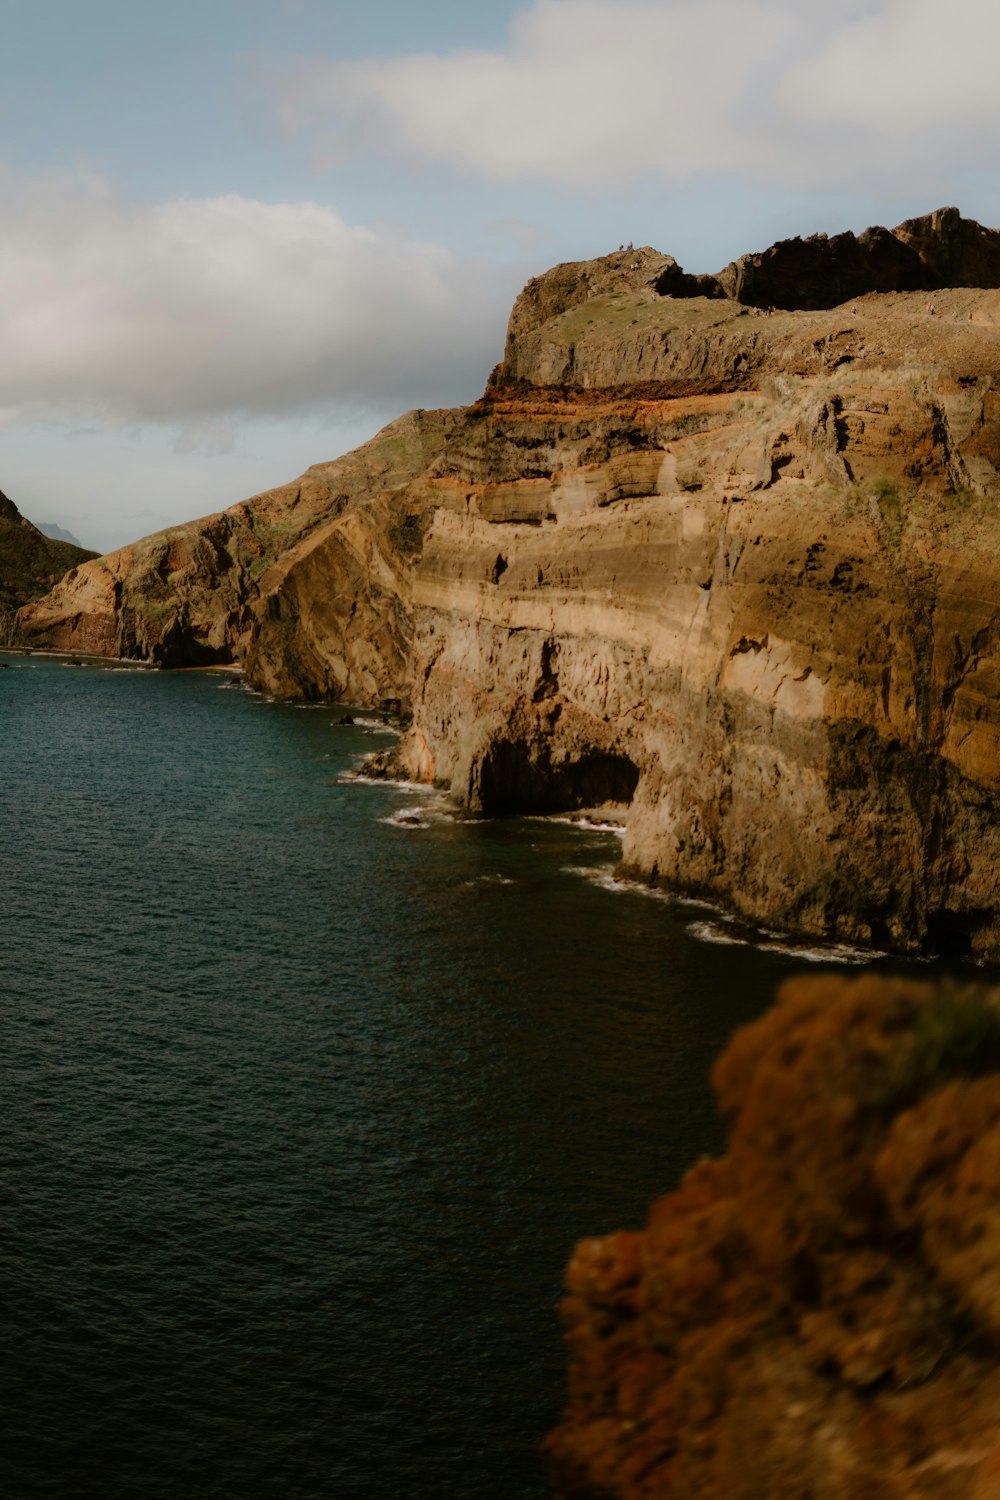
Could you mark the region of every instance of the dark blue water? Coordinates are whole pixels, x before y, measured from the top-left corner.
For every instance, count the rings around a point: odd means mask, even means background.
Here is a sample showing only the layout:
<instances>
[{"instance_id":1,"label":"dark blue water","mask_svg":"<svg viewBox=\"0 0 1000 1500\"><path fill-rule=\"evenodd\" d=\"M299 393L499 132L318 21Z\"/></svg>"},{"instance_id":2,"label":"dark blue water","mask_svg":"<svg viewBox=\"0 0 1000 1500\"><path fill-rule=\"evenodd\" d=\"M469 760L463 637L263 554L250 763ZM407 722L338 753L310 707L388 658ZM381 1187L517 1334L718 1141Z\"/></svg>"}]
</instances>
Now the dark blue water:
<instances>
[{"instance_id":1,"label":"dark blue water","mask_svg":"<svg viewBox=\"0 0 1000 1500\"><path fill-rule=\"evenodd\" d=\"M691 909L605 888L579 872L612 867L617 840L550 822L457 822L412 793L337 779L384 737L331 725L332 712L263 703L217 675L156 675L7 657L16 669L0 671L0 971L2 1030L0 1492L17 1500L60 1496L314 1500L318 1497L538 1497L545 1493L535 1447L560 1410L564 1363L555 1309L564 1261L578 1236L642 1223L648 1203L720 1139L706 1073L732 1029L764 1008L778 979L802 966L784 955L697 941Z\"/></svg>"}]
</instances>

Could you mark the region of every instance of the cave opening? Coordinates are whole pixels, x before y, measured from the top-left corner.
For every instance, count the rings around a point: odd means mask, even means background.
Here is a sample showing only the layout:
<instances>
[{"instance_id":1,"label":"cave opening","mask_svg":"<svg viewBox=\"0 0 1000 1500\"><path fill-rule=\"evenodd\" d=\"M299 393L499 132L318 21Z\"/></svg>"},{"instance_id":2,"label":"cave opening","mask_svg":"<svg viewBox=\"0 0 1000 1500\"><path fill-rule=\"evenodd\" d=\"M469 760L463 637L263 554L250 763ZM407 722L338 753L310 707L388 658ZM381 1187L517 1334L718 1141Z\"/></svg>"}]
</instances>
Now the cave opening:
<instances>
[{"instance_id":1,"label":"cave opening","mask_svg":"<svg viewBox=\"0 0 1000 1500\"><path fill-rule=\"evenodd\" d=\"M154 665L164 669L201 668L233 665L234 660L232 649L227 641L215 647L192 631L180 626L173 626L163 633L162 640L151 648L150 659Z\"/></svg>"},{"instance_id":2,"label":"cave opening","mask_svg":"<svg viewBox=\"0 0 1000 1500\"><path fill-rule=\"evenodd\" d=\"M482 810L492 816L528 812L565 812L611 805L626 806L631 803L639 778L639 769L628 755L593 748L564 760L555 760L547 753L539 754L521 741L505 741L490 747L479 768L479 799Z\"/></svg>"},{"instance_id":3,"label":"cave opening","mask_svg":"<svg viewBox=\"0 0 1000 1500\"><path fill-rule=\"evenodd\" d=\"M555 778L554 793L569 804L567 810L610 804L631 804L639 776L638 768L626 755L603 752L592 752L569 764Z\"/></svg>"},{"instance_id":4,"label":"cave opening","mask_svg":"<svg viewBox=\"0 0 1000 1500\"><path fill-rule=\"evenodd\" d=\"M928 912L926 920L926 947L937 956L946 959L967 959L973 957L975 936L989 920L989 913L979 910L959 911L943 908Z\"/></svg>"}]
</instances>

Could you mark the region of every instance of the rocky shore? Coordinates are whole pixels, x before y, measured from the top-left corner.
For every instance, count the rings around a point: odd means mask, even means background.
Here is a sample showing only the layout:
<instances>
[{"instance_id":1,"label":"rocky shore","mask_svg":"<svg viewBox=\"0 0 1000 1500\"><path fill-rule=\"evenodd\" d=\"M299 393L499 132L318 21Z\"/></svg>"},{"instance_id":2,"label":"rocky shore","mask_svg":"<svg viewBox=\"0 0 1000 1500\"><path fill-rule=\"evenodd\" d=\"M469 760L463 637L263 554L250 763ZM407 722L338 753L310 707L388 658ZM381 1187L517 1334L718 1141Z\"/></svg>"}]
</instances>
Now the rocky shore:
<instances>
[{"instance_id":1,"label":"rocky shore","mask_svg":"<svg viewBox=\"0 0 1000 1500\"><path fill-rule=\"evenodd\" d=\"M512 311L504 357L480 402L459 411L410 413L347 458L314 467L294 483L84 566L18 617L24 644L136 656L165 666L239 661L252 685L284 697L404 701L414 715L393 767L448 787L459 801L488 813L616 802L626 814L625 862L635 873L728 903L747 921L907 951L1000 957L1000 635L995 581L1000 547L1000 236L945 210L887 231L786 242L710 278L689 278L670 257L644 247L554 269L528 284Z\"/></svg>"},{"instance_id":2,"label":"rocky shore","mask_svg":"<svg viewBox=\"0 0 1000 1500\"><path fill-rule=\"evenodd\" d=\"M251 685L281 698L394 704L410 724L380 770L436 784L483 814L609 807L624 824L623 862L633 873L730 906L745 922L905 952L1000 961L1000 235L944 210L893 229L781 243L703 278L649 247L558 267L530 282L512 310L504 356L481 399L466 409L408 413L347 457L314 466L292 483L95 560L78 559L42 599L58 554L0 498L0 539L21 570L0 606L0 644L129 658L164 667L239 664ZM772 1013L738 1035L714 1072L730 1134L728 1154L699 1164L652 1212L646 1229L582 1242L569 1269L565 1317L572 1362L568 1411L545 1448L560 1500L992 1500L1000 1494L1000 1000L996 991L873 976L789 982Z\"/></svg>"}]
</instances>

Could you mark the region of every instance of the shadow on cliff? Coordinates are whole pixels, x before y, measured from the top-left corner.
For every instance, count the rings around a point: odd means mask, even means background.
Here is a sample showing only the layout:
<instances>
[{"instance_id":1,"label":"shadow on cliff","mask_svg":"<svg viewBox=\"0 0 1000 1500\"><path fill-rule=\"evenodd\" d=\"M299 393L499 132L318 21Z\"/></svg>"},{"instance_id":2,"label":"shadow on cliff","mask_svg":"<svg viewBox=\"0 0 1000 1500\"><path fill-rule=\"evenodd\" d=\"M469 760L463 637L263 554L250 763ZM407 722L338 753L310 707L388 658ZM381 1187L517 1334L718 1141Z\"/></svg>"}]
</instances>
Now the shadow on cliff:
<instances>
[{"instance_id":1,"label":"shadow on cliff","mask_svg":"<svg viewBox=\"0 0 1000 1500\"><path fill-rule=\"evenodd\" d=\"M522 741L501 740L492 745L478 765L478 798L482 812L488 815L571 811L609 805L626 806L630 803L639 779L639 768L625 755L592 750L560 759L547 744L531 746Z\"/></svg>"}]
</instances>

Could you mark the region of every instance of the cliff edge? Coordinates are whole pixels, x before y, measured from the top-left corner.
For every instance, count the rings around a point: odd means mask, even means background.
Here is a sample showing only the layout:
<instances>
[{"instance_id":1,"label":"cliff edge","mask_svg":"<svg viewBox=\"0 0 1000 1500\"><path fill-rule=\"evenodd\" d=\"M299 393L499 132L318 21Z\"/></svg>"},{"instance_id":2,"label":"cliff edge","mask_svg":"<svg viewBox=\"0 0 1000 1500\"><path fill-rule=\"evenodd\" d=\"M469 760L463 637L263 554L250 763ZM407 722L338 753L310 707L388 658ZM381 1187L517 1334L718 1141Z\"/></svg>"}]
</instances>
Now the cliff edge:
<instances>
[{"instance_id":1,"label":"cliff edge","mask_svg":"<svg viewBox=\"0 0 1000 1500\"><path fill-rule=\"evenodd\" d=\"M412 620L409 579L429 518L428 500L418 481L455 420L448 413L427 412L402 416L353 453L312 467L294 481L197 520L153 534L73 571L43 599L20 609L16 636L22 646L135 658L163 668L240 664L253 687L287 698L336 699L370 703L407 694Z\"/></svg>"},{"instance_id":2,"label":"cliff edge","mask_svg":"<svg viewBox=\"0 0 1000 1500\"><path fill-rule=\"evenodd\" d=\"M481 811L552 810L612 800L625 810L624 862L636 873L728 904L750 922L894 948L999 957L1000 625L994 582L1000 553L1000 293L990 288L869 292L840 307L766 312L725 296L662 295L666 258L643 248L552 271L528 286L512 313L505 356L478 411L449 441L435 472L453 483L454 501L437 509L414 575L414 726L396 757L405 774L438 780ZM944 249L979 244L979 229L945 211L892 232L921 245L922 263L962 268ZM992 249L968 274L994 275ZM830 243L817 240L813 253L822 267Z\"/></svg>"},{"instance_id":3,"label":"cliff edge","mask_svg":"<svg viewBox=\"0 0 1000 1500\"><path fill-rule=\"evenodd\" d=\"M410 413L347 458L312 467L299 481L85 566L18 618L23 643L136 655L166 666L239 660L253 685L288 698L410 699L414 722L388 769L445 786L464 804L487 813L557 810L613 801L624 810L624 862L639 875L727 904L747 922L898 949L1000 959L1000 265L999 236L947 209L889 230L784 243L714 278L690 278L670 257L645 247L556 268L528 284L512 311L504 357L481 400L460 411ZM826 306L849 285L852 300Z\"/></svg>"},{"instance_id":4,"label":"cliff edge","mask_svg":"<svg viewBox=\"0 0 1000 1500\"><path fill-rule=\"evenodd\" d=\"M829 976L787 982L773 1011L737 1035L715 1069L715 1088L730 1130L728 1155L703 1162L652 1209L646 1229L581 1242L569 1267L564 1312L571 1362L569 1409L545 1445L555 1490L561 1500L763 1500L995 1500L1000 1490L1000 998L996 991L867 977L852 981Z\"/></svg>"}]
</instances>

